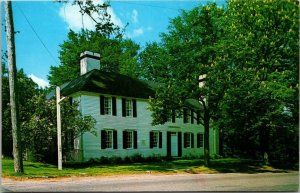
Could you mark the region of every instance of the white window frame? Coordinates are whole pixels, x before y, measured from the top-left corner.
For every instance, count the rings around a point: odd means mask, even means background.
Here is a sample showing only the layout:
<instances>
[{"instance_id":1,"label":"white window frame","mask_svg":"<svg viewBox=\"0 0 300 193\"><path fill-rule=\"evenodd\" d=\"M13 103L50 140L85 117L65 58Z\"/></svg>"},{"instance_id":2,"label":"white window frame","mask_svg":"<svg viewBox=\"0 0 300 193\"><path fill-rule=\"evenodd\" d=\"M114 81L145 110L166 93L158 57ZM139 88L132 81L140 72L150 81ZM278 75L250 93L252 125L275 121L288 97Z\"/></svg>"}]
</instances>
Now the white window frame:
<instances>
[{"instance_id":1,"label":"white window frame","mask_svg":"<svg viewBox=\"0 0 300 193\"><path fill-rule=\"evenodd\" d=\"M133 116L133 103L132 99L126 99L125 103L126 101L126 116Z\"/></svg>"},{"instance_id":2,"label":"white window frame","mask_svg":"<svg viewBox=\"0 0 300 193\"><path fill-rule=\"evenodd\" d=\"M152 142L152 148L159 148L159 131L153 131L152 140L151 138Z\"/></svg>"},{"instance_id":3,"label":"white window frame","mask_svg":"<svg viewBox=\"0 0 300 193\"><path fill-rule=\"evenodd\" d=\"M127 130L127 136L126 134L127 137L126 142L127 144L126 143L127 149L134 149L134 131L132 130Z\"/></svg>"},{"instance_id":4,"label":"white window frame","mask_svg":"<svg viewBox=\"0 0 300 193\"><path fill-rule=\"evenodd\" d=\"M104 115L112 115L112 97L104 96Z\"/></svg>"},{"instance_id":5,"label":"white window frame","mask_svg":"<svg viewBox=\"0 0 300 193\"><path fill-rule=\"evenodd\" d=\"M113 130L109 129L105 129L104 131L106 132L106 139L104 139L105 141L105 146L106 148L104 149L113 149L114 140L113 135Z\"/></svg>"}]
</instances>

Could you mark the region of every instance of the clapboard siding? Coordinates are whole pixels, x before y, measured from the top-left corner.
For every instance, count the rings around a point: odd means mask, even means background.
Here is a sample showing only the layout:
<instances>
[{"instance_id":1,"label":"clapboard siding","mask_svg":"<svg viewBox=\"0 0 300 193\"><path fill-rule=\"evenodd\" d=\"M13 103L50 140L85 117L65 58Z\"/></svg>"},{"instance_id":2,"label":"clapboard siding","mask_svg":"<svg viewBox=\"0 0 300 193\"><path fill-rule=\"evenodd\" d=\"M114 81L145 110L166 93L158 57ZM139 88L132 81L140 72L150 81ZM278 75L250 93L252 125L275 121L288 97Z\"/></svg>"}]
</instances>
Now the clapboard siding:
<instances>
[{"instance_id":1,"label":"clapboard siding","mask_svg":"<svg viewBox=\"0 0 300 193\"><path fill-rule=\"evenodd\" d=\"M152 126L151 123L152 119L150 110L148 110L149 101L142 99L136 99L137 107L137 117L122 117L122 97L116 96L117 116L107 115L100 115L100 102L99 95L91 94L79 94L72 99L80 102L80 110L83 115L90 115L95 118L96 122L97 136L95 136L90 133L83 134L81 147L83 151L84 162L92 158L99 158L103 156L108 157L116 156L121 157L131 156L138 153L145 157L152 156L167 156L167 131L176 132L182 132L182 147L184 147L184 143L183 132L190 132L194 133L194 148L182 148L182 157L188 157L192 156L198 157L203 155L203 148L197 148L197 133L203 133L203 126L196 124L196 120L193 124L188 123L184 124L182 118L176 118L175 123L169 122L163 125ZM101 129L113 129L117 131L118 149L101 149ZM138 149L123 149L122 131L128 129L137 130L137 141ZM153 130L157 130L162 132L162 148L154 148L150 149L149 134ZM211 136L210 139L214 139L215 143L215 136ZM212 141L209 146L215 146Z\"/></svg>"}]
</instances>

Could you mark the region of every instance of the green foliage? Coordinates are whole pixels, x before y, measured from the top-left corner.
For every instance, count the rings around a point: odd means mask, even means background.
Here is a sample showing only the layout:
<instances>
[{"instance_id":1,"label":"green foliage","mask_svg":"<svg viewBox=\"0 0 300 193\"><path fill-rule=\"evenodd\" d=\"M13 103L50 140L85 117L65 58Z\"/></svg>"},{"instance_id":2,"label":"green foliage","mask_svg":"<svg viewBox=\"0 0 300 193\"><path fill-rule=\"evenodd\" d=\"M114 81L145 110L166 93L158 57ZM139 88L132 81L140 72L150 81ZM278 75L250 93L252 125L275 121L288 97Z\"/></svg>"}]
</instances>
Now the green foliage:
<instances>
[{"instance_id":1,"label":"green foliage","mask_svg":"<svg viewBox=\"0 0 300 193\"><path fill-rule=\"evenodd\" d=\"M204 110L203 114L207 113L214 125L219 128L225 155L231 155L250 156L262 159L265 151L269 156L269 160L275 159L298 160L298 145L299 86L298 82L299 72L299 43L298 39L299 33L299 2L294 0L266 0L244 1L231 0L226 9L219 8L214 3L199 7L187 12L183 11L181 15L171 20L168 33L161 34L162 44L148 44L145 50L140 54L141 68L145 67L147 72L142 72L142 77L163 83L157 91L156 97L150 101L154 119L154 124L161 124L167 121L168 113L166 109L182 109L182 101L188 98L203 99ZM206 74L205 87L199 88L198 79L201 74Z\"/></svg>"},{"instance_id":2,"label":"green foliage","mask_svg":"<svg viewBox=\"0 0 300 193\"><path fill-rule=\"evenodd\" d=\"M50 73L48 77L51 86L57 85L61 85L72 80L76 78L80 75L80 53L88 50L89 51L100 53L101 57L100 62L100 69L104 71L112 72L116 72L134 77L138 77L137 58L137 53L139 49L138 45L130 40L125 40L118 38L108 38L94 31L87 31L82 30L82 31L78 33L71 31L68 34L68 39L61 45L60 56L61 66L51 66Z\"/></svg>"},{"instance_id":3,"label":"green foliage","mask_svg":"<svg viewBox=\"0 0 300 193\"><path fill-rule=\"evenodd\" d=\"M57 147L56 108L56 100L51 100L47 101L45 95L38 95L31 98L32 106L35 110L30 119L22 124L27 127L22 132L26 146L27 149L33 152L36 161L56 162L57 151ZM77 110L78 104L74 102L71 106L66 98L61 104L62 130L62 142L63 152L66 154L71 151L74 147L73 143L73 139L80 136L85 132L90 132L96 135L96 132L94 128L96 121L90 116L81 116L80 112Z\"/></svg>"}]
</instances>

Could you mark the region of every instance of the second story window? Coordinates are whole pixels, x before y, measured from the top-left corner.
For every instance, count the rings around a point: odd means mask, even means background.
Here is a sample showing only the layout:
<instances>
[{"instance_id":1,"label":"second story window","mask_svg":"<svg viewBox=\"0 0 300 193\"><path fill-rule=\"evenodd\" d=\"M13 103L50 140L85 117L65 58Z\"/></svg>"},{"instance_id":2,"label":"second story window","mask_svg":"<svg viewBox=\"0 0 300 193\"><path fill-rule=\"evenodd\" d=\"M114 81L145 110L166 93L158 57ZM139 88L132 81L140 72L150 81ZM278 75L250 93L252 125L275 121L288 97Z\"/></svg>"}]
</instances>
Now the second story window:
<instances>
[{"instance_id":1,"label":"second story window","mask_svg":"<svg viewBox=\"0 0 300 193\"><path fill-rule=\"evenodd\" d=\"M132 116L132 100L126 99L126 116Z\"/></svg>"},{"instance_id":2,"label":"second story window","mask_svg":"<svg viewBox=\"0 0 300 193\"><path fill-rule=\"evenodd\" d=\"M183 110L183 119L184 123L189 123L190 121L190 113L191 111L189 109L185 108Z\"/></svg>"},{"instance_id":3,"label":"second story window","mask_svg":"<svg viewBox=\"0 0 300 193\"><path fill-rule=\"evenodd\" d=\"M117 115L116 106L116 97L112 97L106 96L101 95L100 98L100 114L103 115L111 115L115 116Z\"/></svg>"},{"instance_id":4,"label":"second story window","mask_svg":"<svg viewBox=\"0 0 300 193\"><path fill-rule=\"evenodd\" d=\"M107 115L111 115L112 104L111 103L111 97L104 97L104 114Z\"/></svg>"},{"instance_id":5,"label":"second story window","mask_svg":"<svg viewBox=\"0 0 300 193\"><path fill-rule=\"evenodd\" d=\"M125 117L137 117L137 104L136 99L132 99L122 98L122 116Z\"/></svg>"}]
</instances>

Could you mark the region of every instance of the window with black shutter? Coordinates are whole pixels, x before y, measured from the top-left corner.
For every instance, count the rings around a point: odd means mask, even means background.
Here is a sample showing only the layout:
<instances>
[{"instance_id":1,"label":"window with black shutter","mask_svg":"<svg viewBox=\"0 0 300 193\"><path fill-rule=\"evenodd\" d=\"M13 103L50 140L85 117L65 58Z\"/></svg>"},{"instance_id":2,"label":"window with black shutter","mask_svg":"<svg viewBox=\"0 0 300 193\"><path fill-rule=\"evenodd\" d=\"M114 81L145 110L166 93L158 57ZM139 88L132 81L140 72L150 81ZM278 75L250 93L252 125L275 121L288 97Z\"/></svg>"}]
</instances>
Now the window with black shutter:
<instances>
[{"instance_id":1,"label":"window with black shutter","mask_svg":"<svg viewBox=\"0 0 300 193\"><path fill-rule=\"evenodd\" d=\"M204 134L202 133L198 133L197 136L197 148L203 148L204 146Z\"/></svg>"},{"instance_id":2,"label":"window with black shutter","mask_svg":"<svg viewBox=\"0 0 300 193\"><path fill-rule=\"evenodd\" d=\"M137 149L137 131L136 131L127 130L123 131L123 148L126 149Z\"/></svg>"},{"instance_id":3,"label":"window with black shutter","mask_svg":"<svg viewBox=\"0 0 300 193\"><path fill-rule=\"evenodd\" d=\"M117 132L116 130L108 129L103 129L105 130L101 130L101 149L117 149Z\"/></svg>"},{"instance_id":4,"label":"window with black shutter","mask_svg":"<svg viewBox=\"0 0 300 193\"><path fill-rule=\"evenodd\" d=\"M172 110L172 123L175 123L176 117L176 111L174 110Z\"/></svg>"},{"instance_id":5,"label":"window with black shutter","mask_svg":"<svg viewBox=\"0 0 300 193\"><path fill-rule=\"evenodd\" d=\"M150 138L149 137L150 144L150 148L162 148L162 132L156 131L150 131L150 136L149 134Z\"/></svg>"},{"instance_id":6,"label":"window with black shutter","mask_svg":"<svg viewBox=\"0 0 300 193\"><path fill-rule=\"evenodd\" d=\"M194 134L189 132L185 133L184 134L184 148L194 148Z\"/></svg>"}]
</instances>

